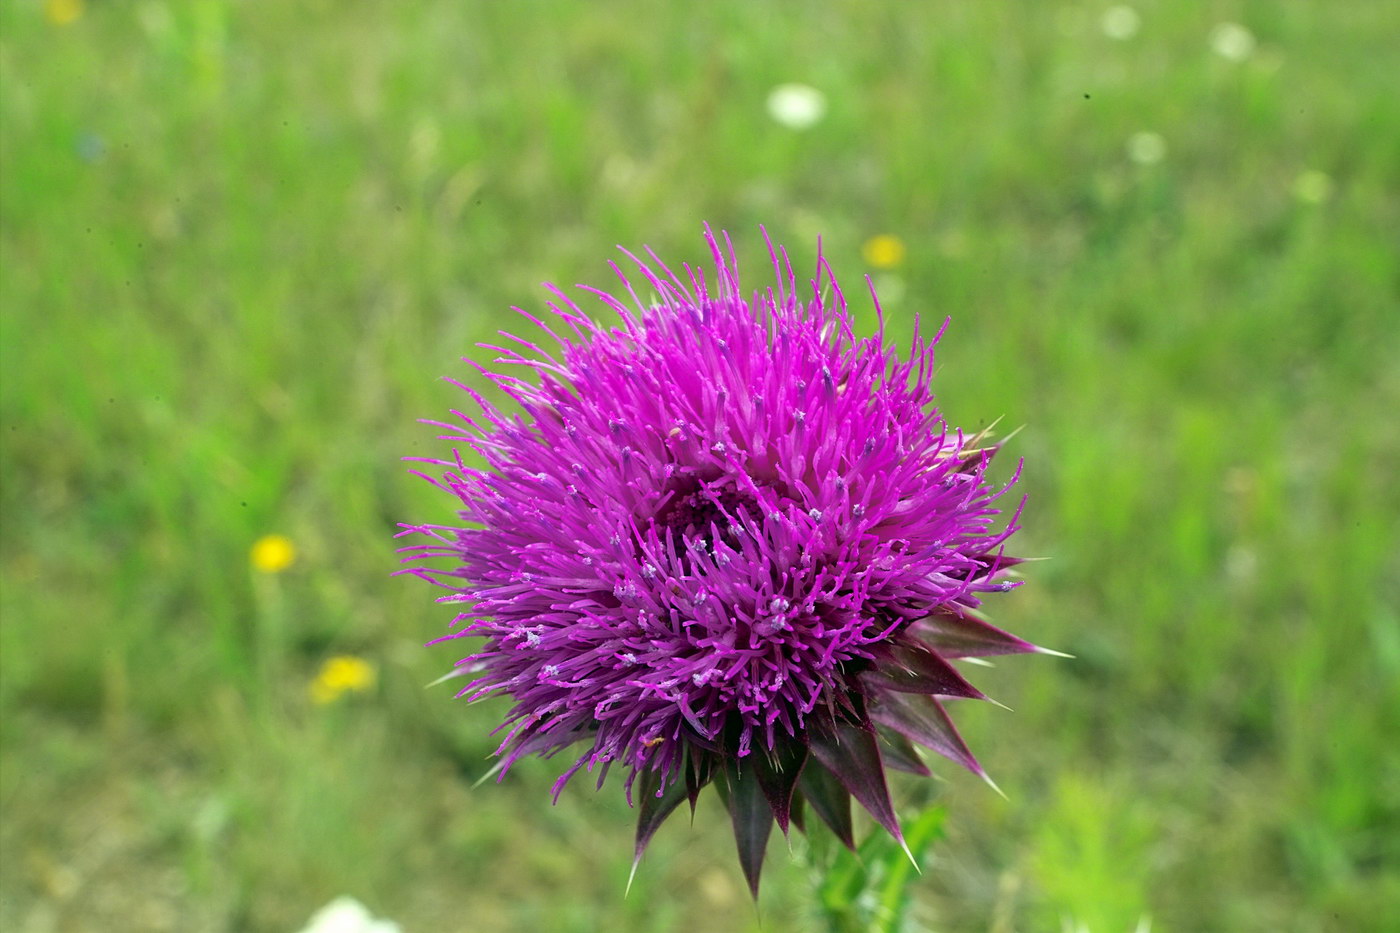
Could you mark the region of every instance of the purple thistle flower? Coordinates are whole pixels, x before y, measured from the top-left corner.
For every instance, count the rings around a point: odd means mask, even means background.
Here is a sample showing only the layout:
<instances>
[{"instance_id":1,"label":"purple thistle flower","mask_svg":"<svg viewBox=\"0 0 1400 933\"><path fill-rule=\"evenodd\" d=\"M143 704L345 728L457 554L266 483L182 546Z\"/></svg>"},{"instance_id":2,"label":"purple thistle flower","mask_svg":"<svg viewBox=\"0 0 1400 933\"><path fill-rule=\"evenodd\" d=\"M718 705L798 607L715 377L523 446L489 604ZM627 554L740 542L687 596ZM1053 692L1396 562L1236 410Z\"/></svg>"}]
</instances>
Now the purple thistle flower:
<instances>
[{"instance_id":1,"label":"purple thistle flower","mask_svg":"<svg viewBox=\"0 0 1400 933\"><path fill-rule=\"evenodd\" d=\"M520 407L508 415L463 384L482 414L454 413L442 439L474 449L486 466L469 466L458 449L425 479L459 499L462 526L404 525L431 541L402 549L410 572L450 590L441 600L461 609L449 638L486 638L449 676L473 676L459 696L513 698L499 751L501 772L521 757L583 747L553 787L555 798L579 769L597 770L600 788L613 762L627 769L626 792L639 808L636 859L669 813L713 782L732 815L741 863L754 895L771 826L803 828L804 804L852 847L851 796L902 842L883 772L886 766L928 775L915 742L986 777L943 708L947 698L986 699L949 663L952 659L1044 650L988 624L978 612L981 594L1013 588L1002 579L1017 560L1002 553L1021 509L998 531L996 502L1016 479L997 489L985 477L997 445L947 428L932 402L933 350L948 324L930 339L916 334L907 360L885 344L883 315L875 338L856 339L838 283L819 254L816 278L801 290L785 252L771 250L777 288L745 297L727 235L724 250L707 228L715 279L686 265L684 281L647 252L652 264L627 254L655 296L644 300L614 263L631 303L589 287L621 325L599 324L555 287L549 323L519 311L559 346L552 352L508 334L522 350L487 345L500 367L519 367L529 379L476 367ZM453 562L445 571L424 564L440 557Z\"/></svg>"}]
</instances>

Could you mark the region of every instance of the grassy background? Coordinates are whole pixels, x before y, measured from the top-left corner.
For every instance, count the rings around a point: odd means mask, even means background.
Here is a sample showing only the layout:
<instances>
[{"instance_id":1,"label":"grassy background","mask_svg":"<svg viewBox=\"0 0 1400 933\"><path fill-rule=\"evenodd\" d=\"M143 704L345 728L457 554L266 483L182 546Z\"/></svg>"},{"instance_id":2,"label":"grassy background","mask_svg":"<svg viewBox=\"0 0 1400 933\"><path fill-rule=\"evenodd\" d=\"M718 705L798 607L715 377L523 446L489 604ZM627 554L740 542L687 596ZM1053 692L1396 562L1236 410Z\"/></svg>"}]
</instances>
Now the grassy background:
<instances>
[{"instance_id":1,"label":"grassy background","mask_svg":"<svg viewBox=\"0 0 1400 933\"><path fill-rule=\"evenodd\" d=\"M0 926L8 930L294 930L334 895L354 895L410 930L807 930L812 924L804 870L773 843L759 914L749 904L716 806L662 831L625 901L632 824L616 785L595 796L584 781L548 807L554 763L523 764L503 785L474 789L501 706L468 708L424 687L457 653L421 648L449 619L417 582L389 578L394 523L444 517L447 504L397 461L438 448L415 417L437 417L459 399L437 376L469 372L457 359L508 319L508 305L541 306L540 280L605 284L615 242L699 260L701 220L731 229L756 274L762 222L808 267L817 233L854 294L863 240L884 232L904 238L909 259L882 279L897 333L918 313L954 318L942 357L941 398L955 424L1018 423L1030 503L1020 550L1053 558L1030 568L1031 584L994 607L999 621L1078 660L1010 659L977 679L1016 711L964 708L960 722L1010 800L941 765L949 835L919 883L919 924L937 930L1196 931L1380 931L1400 910L1400 489L1400 271L1400 137L1394 7L1378 2L1143 2L1136 36L1108 38L1095 3L712 2L681 11L641 2L91 2L66 26L20 0L0 4L3 608ZM379 666L376 691L317 707L305 688L324 658L344 652ZM801 134L772 122L763 105L771 86L794 79L820 87L831 106L824 121ZM300 559L277 577L250 571L249 545L271 531L292 537ZM1246 23L1260 44L1244 62L1213 54L1209 31L1226 19ZM1165 159L1136 165L1124 145L1142 130L1162 135ZM898 799L917 805L930 785L899 781Z\"/></svg>"}]
</instances>

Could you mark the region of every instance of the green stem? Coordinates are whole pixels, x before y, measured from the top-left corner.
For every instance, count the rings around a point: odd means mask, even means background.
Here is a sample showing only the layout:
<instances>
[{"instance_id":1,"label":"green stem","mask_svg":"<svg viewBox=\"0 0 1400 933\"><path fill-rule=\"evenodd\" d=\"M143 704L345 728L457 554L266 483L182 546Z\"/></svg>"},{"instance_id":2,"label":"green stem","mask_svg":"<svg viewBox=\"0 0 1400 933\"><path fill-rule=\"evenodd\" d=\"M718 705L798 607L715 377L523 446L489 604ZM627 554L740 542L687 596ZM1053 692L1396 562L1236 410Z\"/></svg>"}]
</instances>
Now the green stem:
<instances>
[{"instance_id":1,"label":"green stem","mask_svg":"<svg viewBox=\"0 0 1400 933\"><path fill-rule=\"evenodd\" d=\"M813 882L817 903L829 933L901 933L912 894L912 886L921 875L909 855L922 862L934 842L941 837L945 811L940 807L929 807L906 824L905 841L909 853L893 839L877 830L853 853L841 848L829 834L819 830L809 835Z\"/></svg>"}]
</instances>

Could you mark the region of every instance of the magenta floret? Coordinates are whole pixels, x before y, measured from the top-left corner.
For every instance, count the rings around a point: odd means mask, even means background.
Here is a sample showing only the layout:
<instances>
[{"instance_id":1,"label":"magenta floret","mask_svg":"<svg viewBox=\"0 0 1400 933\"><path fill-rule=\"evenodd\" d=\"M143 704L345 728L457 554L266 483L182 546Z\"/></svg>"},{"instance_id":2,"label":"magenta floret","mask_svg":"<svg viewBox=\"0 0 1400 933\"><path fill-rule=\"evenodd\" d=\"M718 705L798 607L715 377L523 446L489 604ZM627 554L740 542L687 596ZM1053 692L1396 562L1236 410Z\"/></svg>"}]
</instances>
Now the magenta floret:
<instances>
[{"instance_id":1,"label":"magenta floret","mask_svg":"<svg viewBox=\"0 0 1400 933\"><path fill-rule=\"evenodd\" d=\"M471 678L461 696L510 696L501 763L588 743L555 785L555 796L578 770L620 764L642 781L637 854L678 802L717 780L733 815L743 866L756 893L764 845L775 819L785 832L805 801L849 845L851 795L898 837L882 769L886 766L926 772L911 740L983 774L943 709L941 698L983 698L948 662L952 658L1043 650L986 624L977 611L981 593L1011 589L1002 547L1020 515L997 529L998 499L1010 488L989 483L986 468L997 446L947 428L933 403L934 349L947 325L930 338L916 334L904 359L887 344L881 315L876 336L857 339L834 275L819 256L816 278L801 289L784 252L773 253L776 287L745 296L734 259L707 230L714 278L686 265L682 279L659 262L630 256L651 294L643 299L619 270L628 301L587 287L619 321L607 327L553 287L550 321L527 316L557 347L550 349L507 334L520 350L493 345L495 370L476 367L519 407L507 414L464 384L481 414L455 412L441 439L475 450L484 465L469 466L458 449L427 479L459 499L460 526L403 526L432 540L402 549L413 573L447 588L460 611L450 638L486 639L454 672Z\"/></svg>"}]
</instances>

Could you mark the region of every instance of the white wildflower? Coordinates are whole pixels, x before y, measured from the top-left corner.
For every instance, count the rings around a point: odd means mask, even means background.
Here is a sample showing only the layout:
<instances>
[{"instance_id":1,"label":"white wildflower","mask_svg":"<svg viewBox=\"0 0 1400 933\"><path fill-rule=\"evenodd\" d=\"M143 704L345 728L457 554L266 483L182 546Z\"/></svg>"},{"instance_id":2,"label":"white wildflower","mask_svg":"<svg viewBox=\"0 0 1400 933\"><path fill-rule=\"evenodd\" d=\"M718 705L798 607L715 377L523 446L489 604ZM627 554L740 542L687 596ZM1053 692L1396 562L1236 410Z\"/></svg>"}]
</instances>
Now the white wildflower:
<instances>
[{"instance_id":1,"label":"white wildflower","mask_svg":"<svg viewBox=\"0 0 1400 933\"><path fill-rule=\"evenodd\" d=\"M1140 15L1131 7L1123 5L1117 5L1106 9L1100 20L1100 27L1104 34L1110 38L1121 41L1125 41L1136 35L1139 30L1141 23Z\"/></svg>"},{"instance_id":2,"label":"white wildflower","mask_svg":"<svg viewBox=\"0 0 1400 933\"><path fill-rule=\"evenodd\" d=\"M336 899L319 910L300 933L401 933L400 925L392 921L374 918L365 906L353 898L344 896Z\"/></svg>"},{"instance_id":3,"label":"white wildflower","mask_svg":"<svg viewBox=\"0 0 1400 933\"><path fill-rule=\"evenodd\" d=\"M821 91L808 85L796 83L787 83L775 87L770 93L767 100L767 108L770 115L776 122L793 129L807 129L821 120L826 113L826 99Z\"/></svg>"},{"instance_id":4,"label":"white wildflower","mask_svg":"<svg viewBox=\"0 0 1400 933\"><path fill-rule=\"evenodd\" d=\"M1167 154L1167 145L1165 139L1158 133L1145 131L1136 133L1128 140L1126 148L1129 158L1134 162L1141 165L1150 165L1160 162Z\"/></svg>"},{"instance_id":5,"label":"white wildflower","mask_svg":"<svg viewBox=\"0 0 1400 933\"><path fill-rule=\"evenodd\" d=\"M1218 25L1211 31L1209 40L1211 47L1216 54L1232 62L1239 62L1248 58L1253 52L1256 46L1255 37L1247 28L1237 23L1226 22Z\"/></svg>"},{"instance_id":6,"label":"white wildflower","mask_svg":"<svg viewBox=\"0 0 1400 933\"><path fill-rule=\"evenodd\" d=\"M1326 173L1316 170L1309 170L1301 173L1294 182L1293 191L1294 195L1299 201L1309 204L1321 204L1331 197L1334 187L1333 179Z\"/></svg>"}]
</instances>

